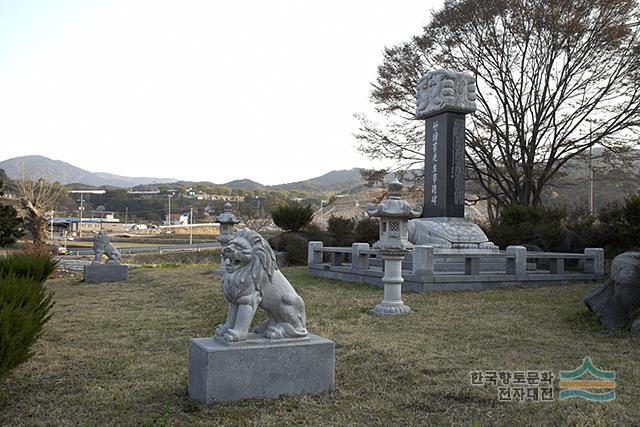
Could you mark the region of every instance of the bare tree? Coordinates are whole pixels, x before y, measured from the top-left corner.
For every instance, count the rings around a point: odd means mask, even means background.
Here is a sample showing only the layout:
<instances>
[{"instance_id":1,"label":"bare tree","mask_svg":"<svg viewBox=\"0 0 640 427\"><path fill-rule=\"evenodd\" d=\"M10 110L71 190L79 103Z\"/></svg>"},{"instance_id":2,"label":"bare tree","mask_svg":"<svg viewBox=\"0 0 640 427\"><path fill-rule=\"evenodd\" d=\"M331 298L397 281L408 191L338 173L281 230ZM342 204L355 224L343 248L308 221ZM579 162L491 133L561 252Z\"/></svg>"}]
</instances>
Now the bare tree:
<instances>
[{"instance_id":1,"label":"bare tree","mask_svg":"<svg viewBox=\"0 0 640 427\"><path fill-rule=\"evenodd\" d=\"M540 0L454 0L445 2L444 8L432 13L432 19L422 33L408 42L386 49L370 96L383 120L382 126L360 115L359 150L372 158L393 159L399 166L412 167L423 162L424 154L424 124L414 120L416 83L430 69L449 68L471 72L477 77L478 108L467 131L466 157L468 177L475 180L483 195L501 207L515 202L526 205L541 204L543 191L566 163L596 144L612 150L631 145L640 125L640 27L633 24L640 20L636 0L579 1L571 0L544 1Z\"/></svg>"},{"instance_id":2,"label":"bare tree","mask_svg":"<svg viewBox=\"0 0 640 427\"><path fill-rule=\"evenodd\" d=\"M58 183L47 181L43 178L37 179L32 175L25 174L24 167L20 167L20 177L12 182L13 190L17 197L24 212L25 222L25 227L31 236L32 240L35 245L41 245L46 242L47 232L47 215L55 206L58 199L64 191L64 187Z\"/></svg>"}]
</instances>

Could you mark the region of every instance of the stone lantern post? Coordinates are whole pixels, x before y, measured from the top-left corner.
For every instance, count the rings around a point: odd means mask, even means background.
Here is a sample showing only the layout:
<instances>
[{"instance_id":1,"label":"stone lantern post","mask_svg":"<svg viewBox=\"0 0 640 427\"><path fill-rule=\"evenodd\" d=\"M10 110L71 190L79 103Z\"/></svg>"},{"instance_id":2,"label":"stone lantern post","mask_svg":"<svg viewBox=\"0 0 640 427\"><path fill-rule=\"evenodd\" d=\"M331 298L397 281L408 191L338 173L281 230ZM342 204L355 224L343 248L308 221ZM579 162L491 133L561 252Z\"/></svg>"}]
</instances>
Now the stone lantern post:
<instances>
[{"instance_id":1,"label":"stone lantern post","mask_svg":"<svg viewBox=\"0 0 640 427\"><path fill-rule=\"evenodd\" d=\"M382 280L384 284L384 300L374 308L373 313L381 315L393 315L407 313L411 311L409 307L405 305L401 299L401 286L403 282L402 273L402 262L406 254L412 250L413 246L408 239L408 219L420 217L421 210L412 210L408 202L400 199L403 184L396 179L388 184L389 196L378 205L368 205L367 214L371 217L380 217L380 239L374 244L374 248L381 253L384 261L384 276Z\"/></svg>"},{"instance_id":2,"label":"stone lantern post","mask_svg":"<svg viewBox=\"0 0 640 427\"><path fill-rule=\"evenodd\" d=\"M235 225L239 223L240 219L232 213L232 206L228 201L224 206L224 212L217 216L217 220L220 225L220 231L219 235L217 239L223 247L227 245L234 237L234 229Z\"/></svg>"}]
</instances>

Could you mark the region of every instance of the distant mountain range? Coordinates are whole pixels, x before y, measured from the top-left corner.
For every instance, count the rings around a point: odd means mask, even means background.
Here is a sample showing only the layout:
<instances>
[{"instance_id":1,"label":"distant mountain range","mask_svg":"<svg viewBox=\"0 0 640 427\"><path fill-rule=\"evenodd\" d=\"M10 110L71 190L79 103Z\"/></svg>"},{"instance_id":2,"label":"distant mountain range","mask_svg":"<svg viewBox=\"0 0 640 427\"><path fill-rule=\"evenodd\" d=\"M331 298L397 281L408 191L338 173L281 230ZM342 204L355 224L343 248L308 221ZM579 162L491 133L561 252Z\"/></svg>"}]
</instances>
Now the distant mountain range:
<instances>
[{"instance_id":1,"label":"distant mountain range","mask_svg":"<svg viewBox=\"0 0 640 427\"><path fill-rule=\"evenodd\" d=\"M120 176L108 173L98 172L96 173L85 170L63 161L51 159L43 156L35 155L29 155L10 159L0 162L0 169L4 169L7 175L13 179L18 178L22 173L28 177L41 178L66 184L76 183L96 187L121 187L125 188L140 185L151 184L155 182L175 182L177 179L167 178L131 177Z\"/></svg>"},{"instance_id":2,"label":"distant mountain range","mask_svg":"<svg viewBox=\"0 0 640 427\"><path fill-rule=\"evenodd\" d=\"M63 161L55 160L42 156L33 155L13 158L0 162L0 169L4 169L7 175L14 179L20 177L20 171L23 170L27 176L55 181L65 184L82 184L94 187L110 187L127 188L159 184L194 185L196 182L182 181L172 178L128 177L100 172L96 173L85 170ZM358 168L353 169L332 171L321 176L298 182L267 186L249 179L235 180L223 184L205 183L222 187L247 190L268 189L311 192L344 191L360 186L364 183Z\"/></svg>"}]
</instances>

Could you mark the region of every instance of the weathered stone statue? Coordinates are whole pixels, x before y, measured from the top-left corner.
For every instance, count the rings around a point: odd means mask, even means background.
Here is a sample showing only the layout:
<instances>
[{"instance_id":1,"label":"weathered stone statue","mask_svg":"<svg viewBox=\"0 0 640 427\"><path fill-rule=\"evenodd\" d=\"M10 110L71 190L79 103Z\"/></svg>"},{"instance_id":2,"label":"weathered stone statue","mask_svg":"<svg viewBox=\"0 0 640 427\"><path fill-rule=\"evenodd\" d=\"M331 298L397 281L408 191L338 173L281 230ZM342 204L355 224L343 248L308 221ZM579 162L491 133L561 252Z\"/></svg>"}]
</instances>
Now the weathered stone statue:
<instances>
[{"instance_id":1,"label":"weathered stone statue","mask_svg":"<svg viewBox=\"0 0 640 427\"><path fill-rule=\"evenodd\" d=\"M467 74L450 70L429 71L418 83L416 98L416 119L425 119L425 147L424 202L421 218L410 221L409 230L409 239L413 244L448 248L497 250L496 246L490 242L478 225L464 218L465 176L465 115L474 112L476 108L475 78Z\"/></svg>"},{"instance_id":2,"label":"weathered stone statue","mask_svg":"<svg viewBox=\"0 0 640 427\"><path fill-rule=\"evenodd\" d=\"M121 263L121 254L110 242L106 232L101 231L95 234L93 244L94 258L91 264L84 267L84 282L105 282L126 281L128 278L128 265ZM108 258L104 264L101 261L103 254Z\"/></svg>"},{"instance_id":3,"label":"weathered stone statue","mask_svg":"<svg viewBox=\"0 0 640 427\"><path fill-rule=\"evenodd\" d=\"M610 279L605 283L589 291L585 298L585 303L590 310L600 315L600 319L603 326L609 329L616 329L629 327L635 319L640 317L640 252L626 252L615 257L611 266Z\"/></svg>"},{"instance_id":4,"label":"weathered stone statue","mask_svg":"<svg viewBox=\"0 0 640 427\"><path fill-rule=\"evenodd\" d=\"M121 264L121 255L119 251L111 244L106 232L100 231L95 234L93 243L94 259L92 262L93 264L97 264L101 263L102 255L106 255L108 258L105 263L110 264Z\"/></svg>"},{"instance_id":5,"label":"weathered stone statue","mask_svg":"<svg viewBox=\"0 0 640 427\"><path fill-rule=\"evenodd\" d=\"M257 233L246 228L239 232L222 251L222 287L225 297L229 304L226 322L216 328L215 335L229 342L246 340L253 318L259 306L266 312L267 319L256 326L255 332L269 339L307 337L305 307L304 302L283 274L278 270L274 253L265 239Z\"/></svg>"}]
</instances>

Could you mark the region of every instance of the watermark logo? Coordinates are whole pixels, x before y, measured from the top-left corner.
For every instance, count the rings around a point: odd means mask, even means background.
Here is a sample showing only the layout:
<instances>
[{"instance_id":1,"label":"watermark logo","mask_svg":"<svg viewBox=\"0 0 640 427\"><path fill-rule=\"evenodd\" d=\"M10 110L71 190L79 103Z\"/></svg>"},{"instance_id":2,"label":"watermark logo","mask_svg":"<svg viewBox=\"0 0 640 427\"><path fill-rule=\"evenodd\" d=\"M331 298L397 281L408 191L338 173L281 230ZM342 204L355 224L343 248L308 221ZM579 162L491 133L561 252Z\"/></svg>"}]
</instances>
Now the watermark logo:
<instances>
[{"instance_id":1,"label":"watermark logo","mask_svg":"<svg viewBox=\"0 0 640 427\"><path fill-rule=\"evenodd\" d=\"M497 388L498 400L502 402L515 401L549 402L554 400L554 394L553 381L555 377L552 371L546 371L529 370L525 371L474 371L470 372L472 386L492 386Z\"/></svg>"},{"instance_id":2,"label":"watermark logo","mask_svg":"<svg viewBox=\"0 0 640 427\"><path fill-rule=\"evenodd\" d=\"M616 395L615 389L616 385L615 380L615 372L600 370L593 365L591 358L587 356L583 360L581 366L571 371L560 371L560 381L559 385L560 391L559 396L560 400L572 398L581 398L586 400L603 402L615 399ZM588 373L590 376L586 377Z\"/></svg>"}]
</instances>

